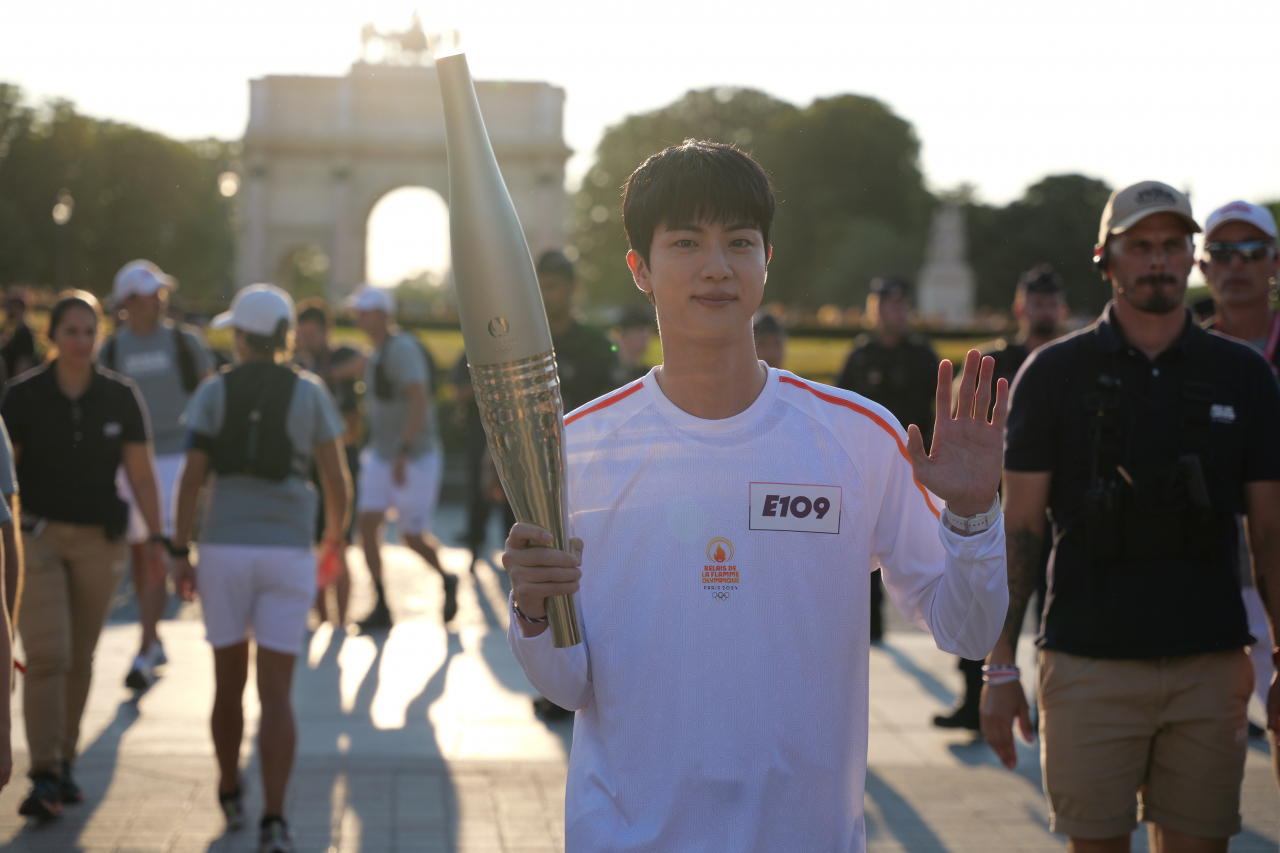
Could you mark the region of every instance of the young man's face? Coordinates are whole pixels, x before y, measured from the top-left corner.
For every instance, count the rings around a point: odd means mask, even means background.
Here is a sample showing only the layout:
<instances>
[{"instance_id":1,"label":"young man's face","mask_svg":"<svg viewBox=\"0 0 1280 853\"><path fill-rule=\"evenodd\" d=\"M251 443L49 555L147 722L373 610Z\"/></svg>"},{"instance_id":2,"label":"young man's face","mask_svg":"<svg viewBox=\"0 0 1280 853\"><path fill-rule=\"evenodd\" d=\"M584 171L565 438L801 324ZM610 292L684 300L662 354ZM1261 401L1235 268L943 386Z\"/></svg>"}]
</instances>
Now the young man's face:
<instances>
[{"instance_id":1,"label":"young man's face","mask_svg":"<svg viewBox=\"0 0 1280 853\"><path fill-rule=\"evenodd\" d=\"M1060 294L1033 292L1027 292L1020 306L1015 307L1015 312L1026 324L1029 331L1037 336L1050 336L1055 333L1062 318L1064 304Z\"/></svg>"},{"instance_id":2,"label":"young man's face","mask_svg":"<svg viewBox=\"0 0 1280 853\"><path fill-rule=\"evenodd\" d=\"M1227 262L1216 261L1206 256L1198 264L1212 290L1215 300L1228 305L1248 306L1252 305L1267 306L1271 284L1280 268L1280 262L1273 242L1271 251L1262 259L1246 260L1239 253L1233 252ZM1247 222L1230 221L1219 226L1206 238L1205 243L1230 243L1257 240L1271 241L1268 234Z\"/></svg>"},{"instance_id":3,"label":"young man's face","mask_svg":"<svg viewBox=\"0 0 1280 853\"><path fill-rule=\"evenodd\" d=\"M389 318L387 312L379 310L359 311L358 309L355 313L355 322L357 327L372 337L381 335L386 333L389 326Z\"/></svg>"},{"instance_id":4,"label":"young man's face","mask_svg":"<svg viewBox=\"0 0 1280 853\"><path fill-rule=\"evenodd\" d=\"M1172 214L1161 213L1147 216L1123 233L1110 238L1108 246L1108 268L1115 298L1124 300L1139 311L1151 314L1167 314L1182 308L1193 259L1190 235L1184 221Z\"/></svg>"},{"instance_id":5,"label":"young man's face","mask_svg":"<svg viewBox=\"0 0 1280 853\"><path fill-rule=\"evenodd\" d=\"M132 294L123 300L122 306L128 313L130 319L143 324L155 324L161 317L164 306L163 290L149 295Z\"/></svg>"},{"instance_id":6,"label":"young man's face","mask_svg":"<svg viewBox=\"0 0 1280 853\"><path fill-rule=\"evenodd\" d=\"M663 222L654 233L648 265L635 250L628 251L627 260L638 288L654 297L662 336L679 335L696 341L709 342L751 332L752 318L762 300L771 249L766 246L760 229L753 224L740 222L731 224L685 223L669 227Z\"/></svg>"},{"instance_id":7,"label":"young man's face","mask_svg":"<svg viewBox=\"0 0 1280 853\"><path fill-rule=\"evenodd\" d=\"M317 355L327 349L327 330L325 325L313 320L301 320L297 323L296 336L296 348L310 355Z\"/></svg>"},{"instance_id":8,"label":"young man's face","mask_svg":"<svg viewBox=\"0 0 1280 853\"><path fill-rule=\"evenodd\" d=\"M564 320L570 316L573 304L573 299L576 289L576 282L561 273L544 273L537 275L545 309L549 322L554 323Z\"/></svg>"}]
</instances>

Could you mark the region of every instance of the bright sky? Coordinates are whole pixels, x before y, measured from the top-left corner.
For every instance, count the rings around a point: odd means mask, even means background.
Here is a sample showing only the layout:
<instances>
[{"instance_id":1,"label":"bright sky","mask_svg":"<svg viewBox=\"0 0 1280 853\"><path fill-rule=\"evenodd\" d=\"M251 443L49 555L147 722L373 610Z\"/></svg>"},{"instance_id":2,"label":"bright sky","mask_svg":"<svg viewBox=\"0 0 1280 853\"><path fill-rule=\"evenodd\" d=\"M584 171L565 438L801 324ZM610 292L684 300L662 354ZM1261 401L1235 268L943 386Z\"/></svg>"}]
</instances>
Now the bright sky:
<instances>
[{"instance_id":1,"label":"bright sky","mask_svg":"<svg viewBox=\"0 0 1280 853\"><path fill-rule=\"evenodd\" d=\"M1258 202L1280 198L1280 122L1274 106L1276 32L1280 32L1280 4L1273 0L1133 2L1129 0L1013 0L844 2L604 3L581 0L436 0L364 0L358 3L323 0L224 0L212 5L143 0L102 2L7 3L0 29L0 80L18 83L32 96L68 96L89 114L128 121L178 137L240 137L247 119L247 79L268 74L343 75L358 54L360 26L369 20L381 29L404 28L417 7L427 30L460 26L471 69L477 78L547 80L567 90L565 139L578 153L570 163L571 187L584 172L603 129L630 113L664 105L692 88L732 85L758 88L800 105L822 96L851 92L880 98L913 124L923 143L923 171L935 190L972 182L984 201L1007 202L1044 175L1078 171L1118 185L1152 177L1190 190L1199 217L1237 196Z\"/></svg>"}]
</instances>

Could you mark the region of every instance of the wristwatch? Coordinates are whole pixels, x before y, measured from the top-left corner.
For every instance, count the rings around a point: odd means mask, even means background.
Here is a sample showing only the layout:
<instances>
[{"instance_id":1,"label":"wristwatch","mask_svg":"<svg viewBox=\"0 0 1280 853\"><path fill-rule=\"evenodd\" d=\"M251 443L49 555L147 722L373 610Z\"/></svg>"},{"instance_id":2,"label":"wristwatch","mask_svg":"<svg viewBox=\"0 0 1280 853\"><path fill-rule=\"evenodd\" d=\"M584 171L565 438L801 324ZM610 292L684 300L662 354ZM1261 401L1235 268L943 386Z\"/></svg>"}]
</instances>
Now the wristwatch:
<instances>
[{"instance_id":1,"label":"wristwatch","mask_svg":"<svg viewBox=\"0 0 1280 853\"><path fill-rule=\"evenodd\" d=\"M944 507L944 519L949 526L967 535L971 535L985 531L993 525L1002 513L998 495L991 508L983 514L966 517L960 517L951 512L949 506Z\"/></svg>"}]
</instances>

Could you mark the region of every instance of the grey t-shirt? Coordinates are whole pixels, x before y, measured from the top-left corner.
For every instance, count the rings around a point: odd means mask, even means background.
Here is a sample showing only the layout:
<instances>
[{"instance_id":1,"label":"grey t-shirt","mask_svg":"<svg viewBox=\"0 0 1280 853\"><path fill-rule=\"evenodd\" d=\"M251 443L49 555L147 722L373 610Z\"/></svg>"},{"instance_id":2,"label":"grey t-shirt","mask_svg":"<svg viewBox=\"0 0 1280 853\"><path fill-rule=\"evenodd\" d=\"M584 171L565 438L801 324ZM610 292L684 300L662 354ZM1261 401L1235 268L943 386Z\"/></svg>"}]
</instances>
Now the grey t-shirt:
<instances>
[{"instance_id":1,"label":"grey t-shirt","mask_svg":"<svg viewBox=\"0 0 1280 853\"><path fill-rule=\"evenodd\" d=\"M436 409L430 393L431 384L427 362L417 343L406 333L399 333L391 337L372 353L366 363L365 378L369 433L369 444L378 456L387 460L392 460L402 445L404 427L408 413L408 400L404 389L415 383L423 385L427 398L427 412L417 436L408 449L411 457L418 457L424 453L440 449ZM376 374L379 361L383 362L385 375L394 392L392 399L381 399L376 392Z\"/></svg>"},{"instance_id":2,"label":"grey t-shirt","mask_svg":"<svg viewBox=\"0 0 1280 853\"><path fill-rule=\"evenodd\" d=\"M153 433L154 453L159 456L183 453L186 431L180 420L190 396L183 386L173 331L174 323L166 320L149 335L142 337L135 335L126 324L114 334L114 363L103 365L133 380L141 392L149 414ZM183 338L194 359L197 375L211 370L212 359L198 336L183 328Z\"/></svg>"},{"instance_id":3,"label":"grey t-shirt","mask_svg":"<svg viewBox=\"0 0 1280 853\"><path fill-rule=\"evenodd\" d=\"M300 371L286 414L286 429L293 445L295 456L292 474L279 482L241 475L212 477L200 539L207 543L294 547L310 547L315 525L317 493L308 478L313 448L342 434L343 424L336 407L321 380L310 372ZM226 403L226 386L221 373L204 381L196 390L183 417L184 425L193 432L212 438L221 431Z\"/></svg>"}]
</instances>

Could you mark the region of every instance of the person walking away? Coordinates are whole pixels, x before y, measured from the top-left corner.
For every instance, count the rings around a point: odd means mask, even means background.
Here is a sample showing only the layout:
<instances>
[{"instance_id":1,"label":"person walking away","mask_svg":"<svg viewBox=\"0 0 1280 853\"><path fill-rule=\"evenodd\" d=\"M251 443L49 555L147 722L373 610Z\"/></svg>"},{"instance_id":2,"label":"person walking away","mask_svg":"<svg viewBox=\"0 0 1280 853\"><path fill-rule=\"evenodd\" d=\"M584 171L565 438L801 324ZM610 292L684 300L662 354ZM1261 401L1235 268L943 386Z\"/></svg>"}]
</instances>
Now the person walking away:
<instances>
[{"instance_id":1,"label":"person walking away","mask_svg":"<svg viewBox=\"0 0 1280 853\"><path fill-rule=\"evenodd\" d=\"M781 369L785 360L787 335L785 329L779 320L771 314L762 314L753 324L753 332L757 356L769 367Z\"/></svg>"},{"instance_id":2,"label":"person walking away","mask_svg":"<svg viewBox=\"0 0 1280 853\"><path fill-rule=\"evenodd\" d=\"M26 288L15 286L9 290L4 303L6 318L0 345L0 358L3 362L4 378L9 379L15 378L35 366L36 352L34 334L26 322L26 314L31 306L31 296Z\"/></svg>"},{"instance_id":3,"label":"person walking away","mask_svg":"<svg viewBox=\"0 0 1280 853\"><path fill-rule=\"evenodd\" d=\"M26 655L23 710L30 756L31 793L20 805L19 814L44 818L60 816L63 804L82 801L83 796L72 775L82 716L90 686L94 651L124 564L128 506L116 493L116 470L123 465L149 533L145 559L153 582L166 574L165 543L146 410L136 384L93 363L102 314L96 298L84 291L63 292L50 313L48 334L57 358L12 382L0 403L0 412L10 432L23 504L21 523L26 566L18 626Z\"/></svg>"},{"instance_id":4,"label":"person walking away","mask_svg":"<svg viewBox=\"0 0 1280 853\"><path fill-rule=\"evenodd\" d=\"M357 326L368 335L375 348L364 364L369 444L361 454L357 507L362 548L375 586L376 602L372 612L359 624L363 631L388 629L393 623L385 589L380 546L383 521L389 509L398 512L397 529L408 547L424 559L442 579L444 593L443 622L451 621L456 613L458 576L444 571L430 535L440 489L443 464L436 409L429 390L432 386L428 360L421 344L411 333L402 332L393 324L394 298L386 291L366 284L355 293L348 304L355 311Z\"/></svg>"},{"instance_id":5,"label":"person walking away","mask_svg":"<svg viewBox=\"0 0 1280 853\"><path fill-rule=\"evenodd\" d=\"M839 388L854 392L886 407L900 423L920 425L926 446L930 445L936 382L939 359L927 339L911 331L912 314L911 285L904 278L882 277L871 281L864 317L872 326L871 332L858 337L835 384ZM883 636L883 608L884 586L879 574L874 573L871 582L871 604L870 635L873 642L879 642Z\"/></svg>"},{"instance_id":6,"label":"person walking away","mask_svg":"<svg viewBox=\"0 0 1280 853\"><path fill-rule=\"evenodd\" d=\"M1012 310L1019 323L1019 335L1013 340L1001 339L986 355L992 357L995 365L993 376L997 379L1003 378L1012 386L1018 372L1029 355L1041 346L1059 337L1062 323L1067 313L1062 278L1045 262L1023 273L1016 286ZM980 701L983 684L982 669L985 661L960 658L959 668L964 677L964 694L949 714L934 716L933 723L940 728L957 728L980 732ZM1046 572L1052 543L1046 538L1042 551L1036 591L1036 614L1042 610L1047 581Z\"/></svg>"},{"instance_id":7,"label":"person walking away","mask_svg":"<svg viewBox=\"0 0 1280 853\"><path fill-rule=\"evenodd\" d=\"M623 372L612 344L605 335L577 320L573 309L578 283L575 266L562 251L550 250L540 254L535 268L552 337L565 414L623 385Z\"/></svg>"},{"instance_id":8,"label":"person walking away","mask_svg":"<svg viewBox=\"0 0 1280 853\"><path fill-rule=\"evenodd\" d=\"M113 299L125 318L99 351L99 361L104 367L132 380L142 394L150 420L160 495L161 519L166 537L172 532L171 513L174 490L183 455L186 433L179 420L196 385L212 370L212 360L197 333L166 318L166 306L176 281L148 260L135 260L123 266L114 278ZM118 475L121 494L130 504L130 520L127 538L131 548L133 580L142 632L139 650L125 678L126 687L145 691L154 681L156 668L168 662L157 629L168 598L166 578L149 584L145 555L147 529L123 471Z\"/></svg>"},{"instance_id":9,"label":"person walking away","mask_svg":"<svg viewBox=\"0 0 1280 853\"><path fill-rule=\"evenodd\" d=\"M1169 853L1227 850L1229 837L1241 830L1240 790L1247 747L1246 709L1254 677L1245 649L1252 641L1240 592L1235 514L1246 514L1259 583L1280 589L1280 389L1265 361L1250 347L1196 325L1184 303L1197 225L1186 195L1163 183L1146 181L1114 191L1103 212L1095 258L1113 296L1095 325L1042 347L1030 356L1015 382L1006 438L1004 489L1011 602L1002 635L987 659L982 706L982 734L1006 767L1017 766L1013 724L1029 738L1028 706L1016 664L1016 647L1027 601L1035 588L1048 508L1051 514L1053 549L1039 645L1039 710L1042 766L1052 831L1068 835L1071 851L1127 851L1139 815L1150 824L1151 848ZM1271 689L1267 725L1275 729L1280 688ZM1268 603L1273 627L1280 616L1280 600Z\"/></svg>"},{"instance_id":10,"label":"person walking away","mask_svg":"<svg viewBox=\"0 0 1280 853\"><path fill-rule=\"evenodd\" d=\"M648 350L654 331L654 317L652 309L629 306L624 308L621 316L611 332L617 359L622 370L621 378L624 384L643 377L650 368L642 362Z\"/></svg>"},{"instance_id":11,"label":"person walking away","mask_svg":"<svg viewBox=\"0 0 1280 853\"><path fill-rule=\"evenodd\" d=\"M1199 267L1209 286L1213 297L1214 315L1207 323L1208 327L1249 344L1262 353L1274 373L1280 376L1280 315L1273 310L1271 302L1280 265L1277 249L1277 229L1275 219L1268 209L1242 201L1235 201L1218 208L1208 217ZM1267 623L1266 608L1253 581L1253 573L1246 541L1242 538L1240 551L1242 591L1248 616L1250 632L1256 639L1249 651L1255 674L1255 693L1265 707L1275 669L1272 658L1276 645ZM1276 760L1277 780L1280 785L1280 757L1274 744L1271 752ZM1261 736L1265 733L1250 722L1250 736ZM1244 519L1238 518L1241 537L1245 536Z\"/></svg>"},{"instance_id":12,"label":"person walking away","mask_svg":"<svg viewBox=\"0 0 1280 853\"><path fill-rule=\"evenodd\" d=\"M323 298L313 297L299 303L294 360L296 364L318 376L326 385L337 406L344 423L343 448L349 474L353 481L358 477L360 446L363 423L360 392L357 387L363 372L363 359L359 351L347 345L332 346L329 334L334 322L333 310ZM341 572L334 582L336 611L329 613L328 598L324 589L318 590L316 602L317 611L322 622L332 620L337 627L345 626L350 593L350 576L345 570L345 561L340 561ZM327 511L321 491L316 518L316 538L320 541L327 522ZM353 542L354 524L348 524L343 537L344 547ZM318 467L313 465L311 481L318 487L322 486Z\"/></svg>"},{"instance_id":13,"label":"person walking away","mask_svg":"<svg viewBox=\"0 0 1280 853\"><path fill-rule=\"evenodd\" d=\"M229 829L239 829L245 818L239 764L244 724L243 699L249 668L250 638L256 646L257 691L262 706L258 740L265 809L260 824L260 853L289 853L293 848L283 808L296 746L296 726L290 698L293 672L316 589L316 558L311 547L317 495L308 478L313 459L320 471L326 509L325 543L342 557L350 490L343 445L343 422L321 379L287 363L296 311L289 295L273 285L256 284L239 291L229 311L213 319L214 328L232 327L238 365L204 381L191 400L183 419L191 434L177 499L173 549L178 590L189 601L198 593L209 642L214 651L215 693L211 728L219 769L218 795ZM192 536L200 493L210 473L216 474L209 488L198 550L192 552Z\"/></svg>"}]
</instances>

